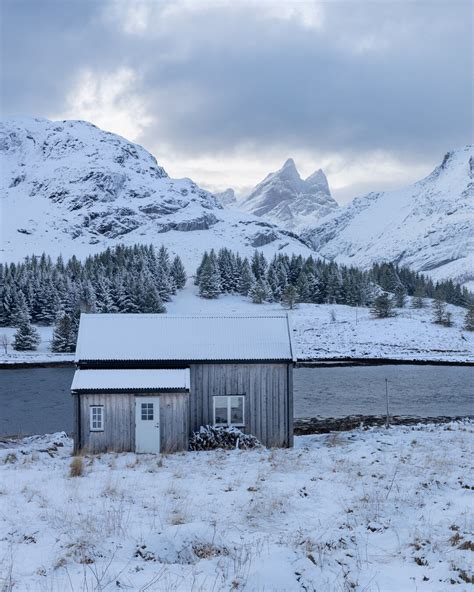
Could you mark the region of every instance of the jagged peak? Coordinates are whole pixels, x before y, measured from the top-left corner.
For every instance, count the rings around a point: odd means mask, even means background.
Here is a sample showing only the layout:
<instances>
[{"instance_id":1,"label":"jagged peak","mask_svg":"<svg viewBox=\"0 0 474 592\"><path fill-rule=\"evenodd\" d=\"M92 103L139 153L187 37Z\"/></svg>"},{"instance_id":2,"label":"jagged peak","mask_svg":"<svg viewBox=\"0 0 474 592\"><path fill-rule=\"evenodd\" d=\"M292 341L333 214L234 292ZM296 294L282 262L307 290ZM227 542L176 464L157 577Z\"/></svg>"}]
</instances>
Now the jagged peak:
<instances>
[{"instance_id":1,"label":"jagged peak","mask_svg":"<svg viewBox=\"0 0 474 592\"><path fill-rule=\"evenodd\" d=\"M308 188L316 188L321 191L322 191L330 196L330 191L328 181L326 176L322 169L318 169L305 179L305 183Z\"/></svg>"},{"instance_id":2,"label":"jagged peak","mask_svg":"<svg viewBox=\"0 0 474 592\"><path fill-rule=\"evenodd\" d=\"M296 170L296 166L294 161L293 158L288 158L283 165L280 170L291 168Z\"/></svg>"}]
</instances>

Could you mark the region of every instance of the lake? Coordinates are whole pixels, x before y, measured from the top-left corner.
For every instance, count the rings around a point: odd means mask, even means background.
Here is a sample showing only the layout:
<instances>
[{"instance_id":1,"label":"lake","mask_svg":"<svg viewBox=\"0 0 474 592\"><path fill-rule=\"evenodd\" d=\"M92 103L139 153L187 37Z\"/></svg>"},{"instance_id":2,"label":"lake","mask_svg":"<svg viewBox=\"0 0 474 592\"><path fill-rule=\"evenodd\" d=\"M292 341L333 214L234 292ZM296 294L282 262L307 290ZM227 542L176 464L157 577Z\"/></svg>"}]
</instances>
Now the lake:
<instances>
[{"instance_id":1,"label":"lake","mask_svg":"<svg viewBox=\"0 0 474 592\"><path fill-rule=\"evenodd\" d=\"M375 366L312 368L297 368L294 372L294 417L342 417L355 414L376 415L385 414L385 378L388 382L391 414L424 417L473 415L474 411L474 371L473 367L459 366L384 365ZM32 434L62 431L71 432L73 411L70 390L74 369L70 367L47 368L0 369L0 436Z\"/></svg>"}]
</instances>

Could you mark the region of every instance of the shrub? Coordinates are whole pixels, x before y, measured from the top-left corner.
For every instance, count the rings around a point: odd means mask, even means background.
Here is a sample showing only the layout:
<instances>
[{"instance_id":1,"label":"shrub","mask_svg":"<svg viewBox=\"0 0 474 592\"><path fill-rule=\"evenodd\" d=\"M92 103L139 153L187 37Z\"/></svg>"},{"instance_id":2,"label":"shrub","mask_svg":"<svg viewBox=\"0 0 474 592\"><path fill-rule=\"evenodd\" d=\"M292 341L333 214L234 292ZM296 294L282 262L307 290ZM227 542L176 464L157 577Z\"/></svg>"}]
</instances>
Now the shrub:
<instances>
[{"instance_id":1,"label":"shrub","mask_svg":"<svg viewBox=\"0 0 474 592\"><path fill-rule=\"evenodd\" d=\"M259 447L261 446L260 442L254 436L246 434L234 427L217 427L209 426L202 426L199 431L195 432L190 439L189 448L192 451L223 449L247 449Z\"/></svg>"},{"instance_id":2,"label":"shrub","mask_svg":"<svg viewBox=\"0 0 474 592\"><path fill-rule=\"evenodd\" d=\"M84 471L84 464L83 459L81 456L77 456L72 459L70 466L70 477L78 477L83 475Z\"/></svg>"}]
</instances>

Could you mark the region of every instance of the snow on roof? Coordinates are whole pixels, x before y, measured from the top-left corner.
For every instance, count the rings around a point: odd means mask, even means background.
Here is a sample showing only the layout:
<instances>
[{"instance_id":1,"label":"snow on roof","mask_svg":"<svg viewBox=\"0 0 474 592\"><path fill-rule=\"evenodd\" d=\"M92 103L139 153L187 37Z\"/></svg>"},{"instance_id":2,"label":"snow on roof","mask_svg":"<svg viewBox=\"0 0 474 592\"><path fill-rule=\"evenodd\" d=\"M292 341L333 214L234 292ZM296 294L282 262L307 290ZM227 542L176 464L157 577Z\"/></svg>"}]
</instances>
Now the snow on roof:
<instances>
[{"instance_id":1,"label":"snow on roof","mask_svg":"<svg viewBox=\"0 0 474 592\"><path fill-rule=\"evenodd\" d=\"M289 326L286 314L260 315L238 315L186 316L155 314L82 314L80 324L75 361L110 360L202 361L206 360L293 360Z\"/></svg>"},{"instance_id":2,"label":"snow on roof","mask_svg":"<svg viewBox=\"0 0 474 592\"><path fill-rule=\"evenodd\" d=\"M151 390L155 389L160 390L176 389L185 390L189 390L190 382L190 376L189 369L138 370L110 370L76 370L71 388L72 391L97 390Z\"/></svg>"}]
</instances>

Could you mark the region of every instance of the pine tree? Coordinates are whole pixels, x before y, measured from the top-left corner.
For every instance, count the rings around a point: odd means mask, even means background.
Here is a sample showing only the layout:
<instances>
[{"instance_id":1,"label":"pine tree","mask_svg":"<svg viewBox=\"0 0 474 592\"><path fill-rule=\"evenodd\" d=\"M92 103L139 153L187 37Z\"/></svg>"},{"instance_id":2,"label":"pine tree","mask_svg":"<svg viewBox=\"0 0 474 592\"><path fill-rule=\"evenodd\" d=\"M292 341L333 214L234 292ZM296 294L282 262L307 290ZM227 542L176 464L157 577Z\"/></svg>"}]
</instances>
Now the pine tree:
<instances>
[{"instance_id":1,"label":"pine tree","mask_svg":"<svg viewBox=\"0 0 474 592\"><path fill-rule=\"evenodd\" d=\"M249 292L249 296L252 302L256 304L261 304L266 301L270 298L270 289L266 281L262 278L255 280Z\"/></svg>"},{"instance_id":2,"label":"pine tree","mask_svg":"<svg viewBox=\"0 0 474 592\"><path fill-rule=\"evenodd\" d=\"M30 319L28 314L24 314L20 320L18 325L18 329L14 336L13 347L16 351L33 351L37 349L37 347L40 342L40 336L37 330L31 324Z\"/></svg>"},{"instance_id":3,"label":"pine tree","mask_svg":"<svg viewBox=\"0 0 474 592\"><path fill-rule=\"evenodd\" d=\"M310 284L309 279L307 274L302 270L299 275L297 279L296 286L293 286L299 302L306 303L310 302ZM281 297L282 304L286 293L288 298L288 287L283 293Z\"/></svg>"},{"instance_id":4,"label":"pine tree","mask_svg":"<svg viewBox=\"0 0 474 592\"><path fill-rule=\"evenodd\" d=\"M256 250L252 258L251 268L254 275L256 279L264 278L268 265L264 255Z\"/></svg>"},{"instance_id":5,"label":"pine tree","mask_svg":"<svg viewBox=\"0 0 474 592\"><path fill-rule=\"evenodd\" d=\"M299 294L297 288L291 284L288 285L283 292L281 298L281 304L286 308L290 309L294 309L296 306L299 298Z\"/></svg>"},{"instance_id":6,"label":"pine tree","mask_svg":"<svg viewBox=\"0 0 474 592\"><path fill-rule=\"evenodd\" d=\"M177 289L180 290L184 288L186 284L187 278L185 269L183 264L179 256L176 256L173 260L170 271Z\"/></svg>"},{"instance_id":7,"label":"pine tree","mask_svg":"<svg viewBox=\"0 0 474 592\"><path fill-rule=\"evenodd\" d=\"M240 276L238 282L237 289L239 293L244 296L247 296L252 286L255 281L255 278L251 270L249 262L247 258L245 258L242 265Z\"/></svg>"},{"instance_id":8,"label":"pine tree","mask_svg":"<svg viewBox=\"0 0 474 592\"><path fill-rule=\"evenodd\" d=\"M474 331L474 306L470 305L465 315L463 328L468 331Z\"/></svg>"},{"instance_id":9,"label":"pine tree","mask_svg":"<svg viewBox=\"0 0 474 592\"><path fill-rule=\"evenodd\" d=\"M414 293L411 304L412 308L416 309L420 309L425 307L425 303L423 298L424 294L423 288L419 287L417 287Z\"/></svg>"},{"instance_id":10,"label":"pine tree","mask_svg":"<svg viewBox=\"0 0 474 592\"><path fill-rule=\"evenodd\" d=\"M384 292L375 298L370 313L376 318L386 318L395 316L393 301L387 292Z\"/></svg>"},{"instance_id":11,"label":"pine tree","mask_svg":"<svg viewBox=\"0 0 474 592\"><path fill-rule=\"evenodd\" d=\"M399 308L404 308L406 303L406 290L403 285L399 284L395 289L395 305Z\"/></svg>"},{"instance_id":12,"label":"pine tree","mask_svg":"<svg viewBox=\"0 0 474 592\"><path fill-rule=\"evenodd\" d=\"M53 331L53 335L51 345L51 350L54 352L75 352L75 342L71 334L73 330L71 316L62 310L59 314Z\"/></svg>"},{"instance_id":13,"label":"pine tree","mask_svg":"<svg viewBox=\"0 0 474 592\"><path fill-rule=\"evenodd\" d=\"M220 275L216 259L213 250L211 252L205 261L199 273L199 295L204 298L209 299L217 298L221 292Z\"/></svg>"},{"instance_id":14,"label":"pine tree","mask_svg":"<svg viewBox=\"0 0 474 592\"><path fill-rule=\"evenodd\" d=\"M12 311L14 307L14 295L11 286L8 284L6 284L3 289L2 296L0 304L0 326L8 326L12 324L11 319Z\"/></svg>"},{"instance_id":15,"label":"pine tree","mask_svg":"<svg viewBox=\"0 0 474 592\"><path fill-rule=\"evenodd\" d=\"M200 278L202 270L204 267L209 257L209 255L207 251L205 251L203 255L200 263L196 271L196 272L194 280L194 284L199 287Z\"/></svg>"},{"instance_id":16,"label":"pine tree","mask_svg":"<svg viewBox=\"0 0 474 592\"><path fill-rule=\"evenodd\" d=\"M96 287L95 291L96 295L96 303L97 311L101 313L113 313L117 311L112 297L111 290L111 284L109 279L103 273L99 278Z\"/></svg>"},{"instance_id":17,"label":"pine tree","mask_svg":"<svg viewBox=\"0 0 474 592\"><path fill-rule=\"evenodd\" d=\"M438 324L444 324L446 319L446 304L438 297L433 301L432 308L432 319L433 323Z\"/></svg>"},{"instance_id":18,"label":"pine tree","mask_svg":"<svg viewBox=\"0 0 474 592\"><path fill-rule=\"evenodd\" d=\"M30 320L30 314L24 294L21 289L18 289L13 292L13 302L12 307L10 313L10 321L13 327L19 327L26 316Z\"/></svg>"}]
</instances>

